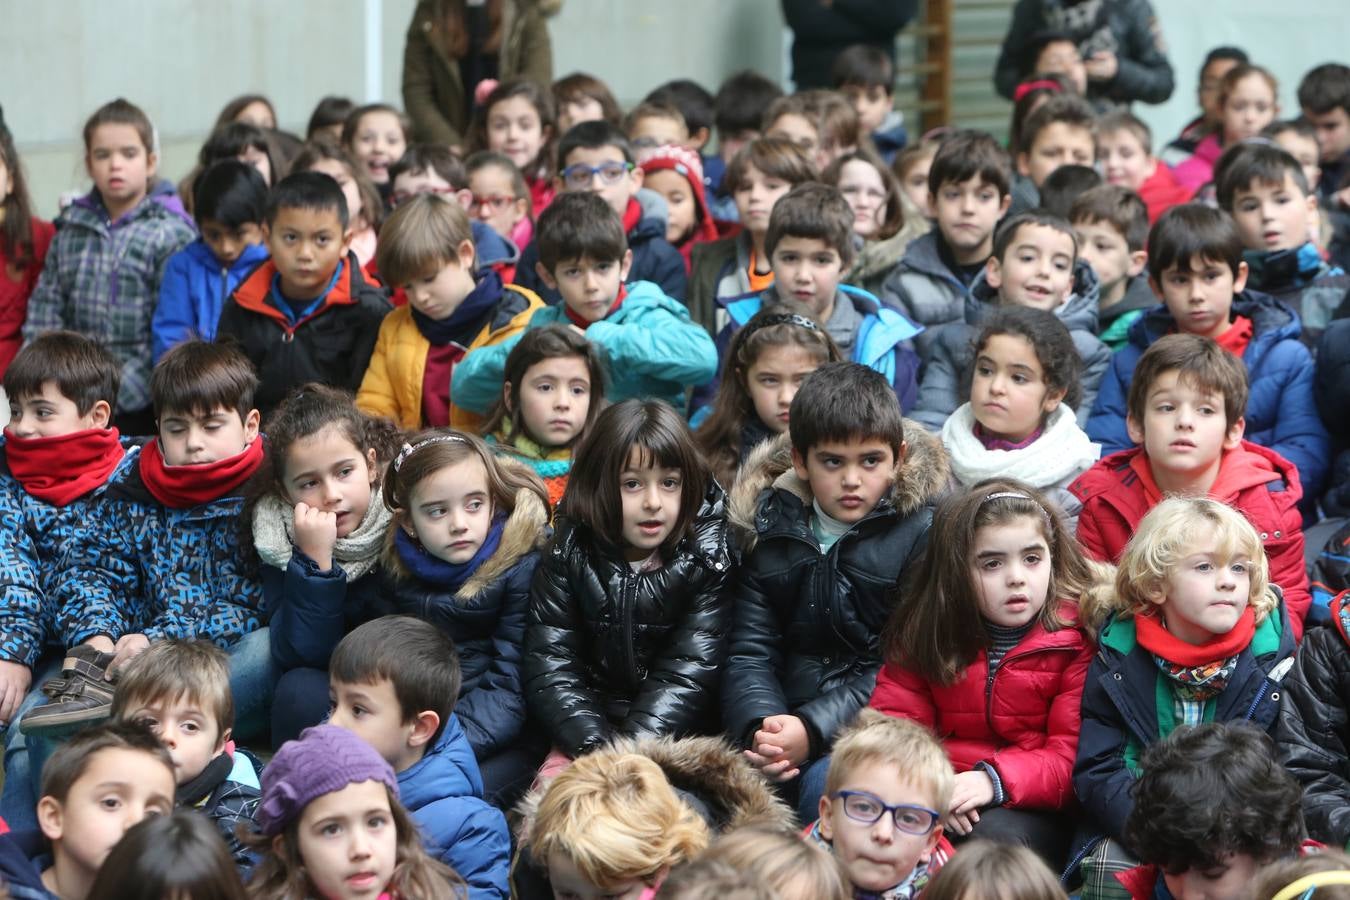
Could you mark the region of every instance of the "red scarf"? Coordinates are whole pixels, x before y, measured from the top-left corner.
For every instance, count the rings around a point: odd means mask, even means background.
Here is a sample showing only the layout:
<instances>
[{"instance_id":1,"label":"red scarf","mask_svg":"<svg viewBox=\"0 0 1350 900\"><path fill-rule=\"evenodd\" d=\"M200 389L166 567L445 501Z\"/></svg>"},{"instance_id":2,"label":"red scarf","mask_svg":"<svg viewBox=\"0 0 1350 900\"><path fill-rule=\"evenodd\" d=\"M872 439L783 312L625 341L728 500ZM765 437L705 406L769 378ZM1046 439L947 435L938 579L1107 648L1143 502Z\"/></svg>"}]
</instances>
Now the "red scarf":
<instances>
[{"instance_id":1,"label":"red scarf","mask_svg":"<svg viewBox=\"0 0 1350 900\"><path fill-rule=\"evenodd\" d=\"M10 471L28 493L52 506L63 507L105 483L125 455L117 428L94 428L54 437L20 438L7 428L5 451Z\"/></svg>"},{"instance_id":2,"label":"red scarf","mask_svg":"<svg viewBox=\"0 0 1350 900\"><path fill-rule=\"evenodd\" d=\"M576 313L569 307L564 304L564 312L570 321L583 330L587 329L594 322L589 322ZM606 319L620 307L626 298L626 286L621 283L614 303L598 321Z\"/></svg>"},{"instance_id":3,"label":"red scarf","mask_svg":"<svg viewBox=\"0 0 1350 900\"><path fill-rule=\"evenodd\" d=\"M1192 645L1182 641L1166 630L1160 615L1151 614L1136 616L1136 635L1139 644L1151 653L1169 662L1188 667L1206 665L1235 656L1250 644L1255 630L1255 613L1252 606L1248 605L1237 623L1227 634L1215 636L1204 644Z\"/></svg>"},{"instance_id":4,"label":"red scarf","mask_svg":"<svg viewBox=\"0 0 1350 900\"><path fill-rule=\"evenodd\" d=\"M141 450L139 467L142 479L150 493L165 507L185 509L225 497L241 485L256 472L263 460L263 440L258 438L236 456L200 465L168 466L164 462L157 439L151 441Z\"/></svg>"},{"instance_id":5,"label":"red scarf","mask_svg":"<svg viewBox=\"0 0 1350 900\"><path fill-rule=\"evenodd\" d=\"M642 217L642 208L640 203L634 198L630 197L622 217L622 221L625 235L629 235L637 225Z\"/></svg>"},{"instance_id":6,"label":"red scarf","mask_svg":"<svg viewBox=\"0 0 1350 900\"><path fill-rule=\"evenodd\" d=\"M1247 317L1239 315L1235 317L1229 328L1215 339L1219 346L1236 357L1241 359L1254 333L1253 321Z\"/></svg>"}]
</instances>

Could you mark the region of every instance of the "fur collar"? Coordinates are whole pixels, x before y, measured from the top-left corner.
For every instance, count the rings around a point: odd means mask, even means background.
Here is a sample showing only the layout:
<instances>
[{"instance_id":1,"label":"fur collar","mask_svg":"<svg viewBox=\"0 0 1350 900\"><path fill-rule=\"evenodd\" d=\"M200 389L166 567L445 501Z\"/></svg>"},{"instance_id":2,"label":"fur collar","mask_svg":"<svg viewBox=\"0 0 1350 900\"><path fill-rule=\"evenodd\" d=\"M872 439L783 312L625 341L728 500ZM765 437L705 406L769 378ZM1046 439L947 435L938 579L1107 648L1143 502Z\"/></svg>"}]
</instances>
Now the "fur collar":
<instances>
[{"instance_id":1,"label":"fur collar","mask_svg":"<svg viewBox=\"0 0 1350 900\"><path fill-rule=\"evenodd\" d=\"M748 554L758 541L755 521L761 492L771 488L787 491L801 500L803 506L809 507L813 499L809 484L797 476L792 466L790 438L786 432L762 444L748 456L732 491L728 518L740 534L742 552ZM909 453L900 468L889 499L900 516L905 516L934 501L948 489L951 475L949 458L940 441L916 421L904 419L904 431Z\"/></svg>"}]
</instances>

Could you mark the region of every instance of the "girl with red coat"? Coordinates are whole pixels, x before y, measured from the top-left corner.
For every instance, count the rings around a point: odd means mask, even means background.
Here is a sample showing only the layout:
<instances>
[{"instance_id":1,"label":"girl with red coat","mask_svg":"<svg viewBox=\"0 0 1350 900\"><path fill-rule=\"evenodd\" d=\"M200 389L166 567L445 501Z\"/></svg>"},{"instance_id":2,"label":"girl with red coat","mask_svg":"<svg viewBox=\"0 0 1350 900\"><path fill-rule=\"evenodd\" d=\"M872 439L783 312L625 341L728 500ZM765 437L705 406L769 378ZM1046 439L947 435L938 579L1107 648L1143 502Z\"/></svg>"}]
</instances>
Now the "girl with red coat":
<instances>
[{"instance_id":1,"label":"girl with red coat","mask_svg":"<svg viewBox=\"0 0 1350 900\"><path fill-rule=\"evenodd\" d=\"M0 115L0 377L22 346L21 330L26 317L28 301L43 268L46 254L55 232L53 224L32 215L32 204L12 136Z\"/></svg>"},{"instance_id":2,"label":"girl with red coat","mask_svg":"<svg viewBox=\"0 0 1350 900\"><path fill-rule=\"evenodd\" d=\"M869 705L890 715L912 719L934 730L958 773L950 807L944 811L944 825L957 841L970 836L1028 845L1054 868L1063 862L1073 823L1062 812L1073 804L1072 769L1078 742L1082 685L1095 648L1078 624L1078 597L1093 583L1094 570L1081 554L1057 512L1038 491L1017 481L990 479L944 501L935 514L928 547L891 618L886 639L886 660Z\"/></svg>"}]
</instances>

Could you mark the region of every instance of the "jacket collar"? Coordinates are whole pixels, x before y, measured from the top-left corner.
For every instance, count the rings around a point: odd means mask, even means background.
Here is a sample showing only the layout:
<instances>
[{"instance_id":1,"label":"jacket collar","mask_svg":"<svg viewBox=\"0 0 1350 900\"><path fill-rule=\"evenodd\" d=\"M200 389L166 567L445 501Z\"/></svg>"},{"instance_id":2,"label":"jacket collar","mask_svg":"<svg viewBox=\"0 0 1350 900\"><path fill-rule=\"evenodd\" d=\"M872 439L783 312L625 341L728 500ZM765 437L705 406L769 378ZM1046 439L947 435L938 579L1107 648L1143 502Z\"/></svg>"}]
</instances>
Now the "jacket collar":
<instances>
[{"instance_id":1,"label":"jacket collar","mask_svg":"<svg viewBox=\"0 0 1350 900\"><path fill-rule=\"evenodd\" d=\"M431 803L451 797L482 797L484 786L470 746L457 716L452 712L434 746L415 764L398 774L399 792L402 803L410 810L415 811Z\"/></svg>"},{"instance_id":2,"label":"jacket collar","mask_svg":"<svg viewBox=\"0 0 1350 900\"><path fill-rule=\"evenodd\" d=\"M239 286L234 293L235 302L243 309L259 314L273 321L285 330L293 331L306 321L331 308L356 304L356 285L360 279L358 262L355 254L349 251L342 270L333 286L323 298L318 308L307 317L292 325L282 311L269 302L274 279L277 274L276 265L270 258L254 270Z\"/></svg>"}]
</instances>

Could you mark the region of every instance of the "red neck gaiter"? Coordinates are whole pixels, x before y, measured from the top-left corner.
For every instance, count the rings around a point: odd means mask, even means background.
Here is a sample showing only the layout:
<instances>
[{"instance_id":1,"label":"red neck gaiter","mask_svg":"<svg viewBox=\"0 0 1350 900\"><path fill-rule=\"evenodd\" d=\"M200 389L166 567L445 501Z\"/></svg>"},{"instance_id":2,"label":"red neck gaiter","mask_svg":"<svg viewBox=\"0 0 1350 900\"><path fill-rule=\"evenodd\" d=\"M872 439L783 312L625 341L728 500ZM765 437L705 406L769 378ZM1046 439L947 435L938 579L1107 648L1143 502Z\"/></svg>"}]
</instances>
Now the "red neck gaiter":
<instances>
[{"instance_id":1,"label":"red neck gaiter","mask_svg":"<svg viewBox=\"0 0 1350 900\"><path fill-rule=\"evenodd\" d=\"M1240 359L1241 359L1254 334L1253 320L1244 316L1236 316L1228 329L1215 340L1222 348Z\"/></svg>"},{"instance_id":2,"label":"red neck gaiter","mask_svg":"<svg viewBox=\"0 0 1350 900\"><path fill-rule=\"evenodd\" d=\"M227 496L256 472L263 460L263 441L260 436L236 456L201 465L167 466L164 462L157 439L152 440L141 451L139 464L141 477L150 493L166 507L184 509L210 502Z\"/></svg>"},{"instance_id":3,"label":"red neck gaiter","mask_svg":"<svg viewBox=\"0 0 1350 900\"><path fill-rule=\"evenodd\" d=\"M10 471L28 493L52 506L63 507L105 483L125 455L117 428L94 428L54 437L20 438L7 428L5 451Z\"/></svg>"},{"instance_id":4,"label":"red neck gaiter","mask_svg":"<svg viewBox=\"0 0 1350 900\"><path fill-rule=\"evenodd\" d=\"M1166 630L1159 615L1150 614L1136 617L1136 634L1139 644L1151 653L1171 663L1187 667L1201 666L1227 659L1238 654L1250 644L1255 630L1255 611L1249 604L1237 623L1227 634L1215 636L1204 644L1194 645L1182 641Z\"/></svg>"},{"instance_id":5,"label":"red neck gaiter","mask_svg":"<svg viewBox=\"0 0 1350 900\"><path fill-rule=\"evenodd\" d=\"M602 321L614 313L622 304L626 296L626 285L620 284L617 296L613 304L600 319L594 321ZM584 330L593 324L574 312L571 308L564 305L564 311L569 320L578 327Z\"/></svg>"},{"instance_id":6,"label":"red neck gaiter","mask_svg":"<svg viewBox=\"0 0 1350 900\"><path fill-rule=\"evenodd\" d=\"M622 217L622 222L625 235L630 235L642 217L642 207L637 199L630 197Z\"/></svg>"}]
</instances>

